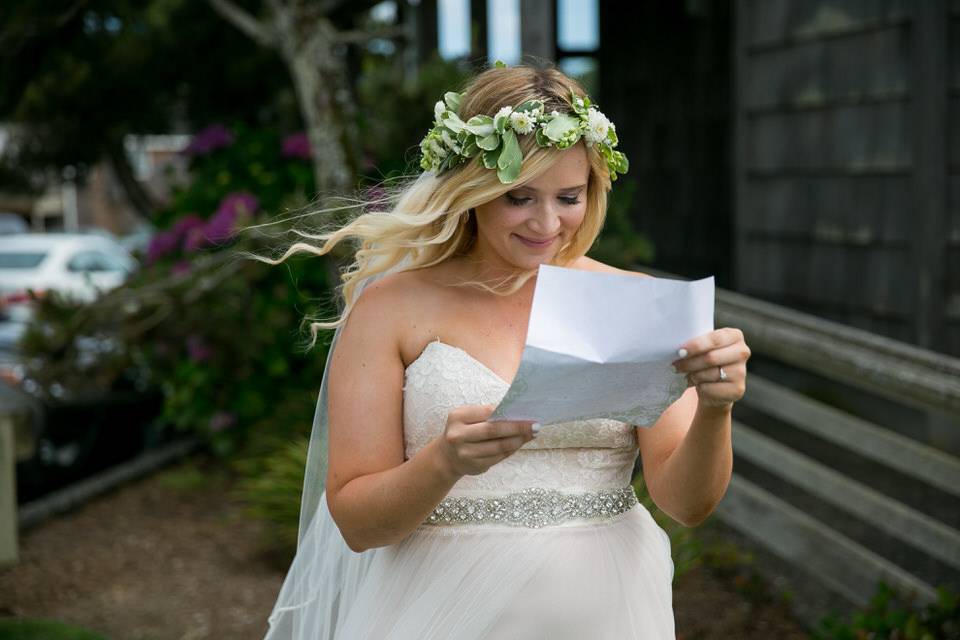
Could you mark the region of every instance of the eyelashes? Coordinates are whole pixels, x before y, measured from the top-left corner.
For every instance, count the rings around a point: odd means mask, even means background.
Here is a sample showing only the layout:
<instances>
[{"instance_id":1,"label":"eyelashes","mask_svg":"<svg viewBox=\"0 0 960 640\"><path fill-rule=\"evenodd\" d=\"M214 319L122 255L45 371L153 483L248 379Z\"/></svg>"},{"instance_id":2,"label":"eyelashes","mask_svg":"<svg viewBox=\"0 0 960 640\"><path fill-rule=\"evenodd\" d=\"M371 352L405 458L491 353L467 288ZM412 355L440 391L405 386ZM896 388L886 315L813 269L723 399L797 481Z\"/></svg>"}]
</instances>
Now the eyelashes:
<instances>
[{"instance_id":1,"label":"eyelashes","mask_svg":"<svg viewBox=\"0 0 960 640\"><path fill-rule=\"evenodd\" d=\"M508 202L512 206L523 206L529 202L532 198L515 198L509 194L505 194ZM581 203L581 200L577 197L562 197L558 199L566 205L571 206Z\"/></svg>"}]
</instances>

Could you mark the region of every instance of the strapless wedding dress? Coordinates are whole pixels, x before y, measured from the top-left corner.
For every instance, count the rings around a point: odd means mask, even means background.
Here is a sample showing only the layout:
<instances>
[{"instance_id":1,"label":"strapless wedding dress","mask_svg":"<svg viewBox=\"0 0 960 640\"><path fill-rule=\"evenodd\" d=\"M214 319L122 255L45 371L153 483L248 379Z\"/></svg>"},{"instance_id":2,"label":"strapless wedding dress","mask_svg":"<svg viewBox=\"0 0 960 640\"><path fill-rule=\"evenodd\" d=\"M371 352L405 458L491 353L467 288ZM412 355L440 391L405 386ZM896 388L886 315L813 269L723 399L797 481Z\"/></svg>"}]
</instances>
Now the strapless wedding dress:
<instances>
[{"instance_id":1,"label":"strapless wedding dress","mask_svg":"<svg viewBox=\"0 0 960 640\"><path fill-rule=\"evenodd\" d=\"M324 496L295 557L302 580L285 580L270 620L266 640L319 638L420 640L433 639L618 639L671 640L675 639L671 584L674 572L669 537L628 487L639 450L633 426L614 420L596 419L544 426L537 438L481 475L462 477L426 522L397 544L356 553L347 547L329 513ZM405 454L408 459L444 430L448 411L463 404L498 404L510 384L462 349L435 340L407 367L403 392Z\"/></svg>"}]
</instances>

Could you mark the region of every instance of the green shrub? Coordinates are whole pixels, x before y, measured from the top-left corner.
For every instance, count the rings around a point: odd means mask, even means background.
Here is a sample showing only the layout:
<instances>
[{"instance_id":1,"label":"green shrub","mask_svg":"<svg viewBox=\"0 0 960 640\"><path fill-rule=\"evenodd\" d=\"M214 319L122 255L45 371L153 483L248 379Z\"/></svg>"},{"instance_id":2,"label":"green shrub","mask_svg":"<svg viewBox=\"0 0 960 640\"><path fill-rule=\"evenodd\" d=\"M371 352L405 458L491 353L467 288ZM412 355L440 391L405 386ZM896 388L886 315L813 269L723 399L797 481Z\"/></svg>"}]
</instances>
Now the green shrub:
<instances>
[{"instance_id":1,"label":"green shrub","mask_svg":"<svg viewBox=\"0 0 960 640\"><path fill-rule=\"evenodd\" d=\"M269 524L274 547L279 551L292 553L296 549L301 495L308 448L308 438L302 437L288 442L268 455L255 459L255 465L262 467L262 473L256 476L245 476L237 490L237 496L248 504L244 512Z\"/></svg>"},{"instance_id":2,"label":"green shrub","mask_svg":"<svg viewBox=\"0 0 960 640\"><path fill-rule=\"evenodd\" d=\"M637 187L637 181L626 176L618 180L609 195L608 208L603 230L588 253L593 258L622 269L634 269L639 264L651 264L655 258L655 248L648 236L637 231L633 223L634 207L634 197Z\"/></svg>"},{"instance_id":3,"label":"green shrub","mask_svg":"<svg viewBox=\"0 0 960 640\"><path fill-rule=\"evenodd\" d=\"M904 597L882 580L866 609L854 614L851 622L842 622L836 613L832 613L819 622L811 636L815 640L960 640L960 594L945 587L938 588L938 601L921 608L916 607L910 599Z\"/></svg>"}]
</instances>

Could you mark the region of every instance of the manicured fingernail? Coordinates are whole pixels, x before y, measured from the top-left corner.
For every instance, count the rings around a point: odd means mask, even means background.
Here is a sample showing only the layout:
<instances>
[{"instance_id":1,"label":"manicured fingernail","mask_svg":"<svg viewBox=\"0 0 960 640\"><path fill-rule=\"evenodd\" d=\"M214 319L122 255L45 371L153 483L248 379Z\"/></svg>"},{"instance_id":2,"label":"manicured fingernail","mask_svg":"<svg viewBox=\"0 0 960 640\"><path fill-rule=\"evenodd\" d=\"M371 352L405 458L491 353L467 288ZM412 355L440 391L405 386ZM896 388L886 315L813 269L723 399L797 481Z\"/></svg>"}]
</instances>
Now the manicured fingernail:
<instances>
[{"instance_id":1,"label":"manicured fingernail","mask_svg":"<svg viewBox=\"0 0 960 640\"><path fill-rule=\"evenodd\" d=\"M680 348L677 352L680 358L684 358L688 355L688 351L684 348Z\"/></svg>"}]
</instances>

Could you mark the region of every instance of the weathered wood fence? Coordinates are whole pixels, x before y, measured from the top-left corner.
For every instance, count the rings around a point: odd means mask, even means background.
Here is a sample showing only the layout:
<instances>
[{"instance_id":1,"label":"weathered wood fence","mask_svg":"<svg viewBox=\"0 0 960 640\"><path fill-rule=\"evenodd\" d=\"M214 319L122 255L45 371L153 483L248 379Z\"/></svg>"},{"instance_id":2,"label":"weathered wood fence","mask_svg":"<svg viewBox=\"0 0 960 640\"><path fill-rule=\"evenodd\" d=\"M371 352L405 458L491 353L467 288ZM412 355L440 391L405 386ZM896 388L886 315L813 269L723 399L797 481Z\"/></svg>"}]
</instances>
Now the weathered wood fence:
<instances>
[{"instance_id":1,"label":"weathered wood fence","mask_svg":"<svg viewBox=\"0 0 960 640\"><path fill-rule=\"evenodd\" d=\"M960 360L729 292L719 293L716 314L718 325L736 326L744 330L751 348L794 366L924 410L934 410L960 417ZM936 598L935 587L906 566L902 566L802 511L758 485L737 476L719 510L720 518L810 571L827 586L858 605L865 605L881 579L905 592L915 592L920 601L933 602ZM785 445L738 421L733 432L733 448L754 464L881 531L955 569L960 569L960 531L955 517L946 522L884 492ZM951 453L857 417L761 377L750 376L745 404L812 435L960 499L960 459Z\"/></svg>"},{"instance_id":2,"label":"weathered wood fence","mask_svg":"<svg viewBox=\"0 0 960 640\"><path fill-rule=\"evenodd\" d=\"M960 590L960 375L960 360L719 288L716 297L715 327L732 326L742 329L753 354L748 365L747 392L733 412L734 477L714 516L790 563L853 605L866 606L881 580L922 603L934 601L940 583ZM822 399L856 395L853 390L908 408L909 423L897 423L897 413L888 420L867 420ZM821 389L833 386L838 393L809 393L810 385L802 392L751 371L754 358L774 359L784 367L817 377Z\"/></svg>"}]
</instances>

